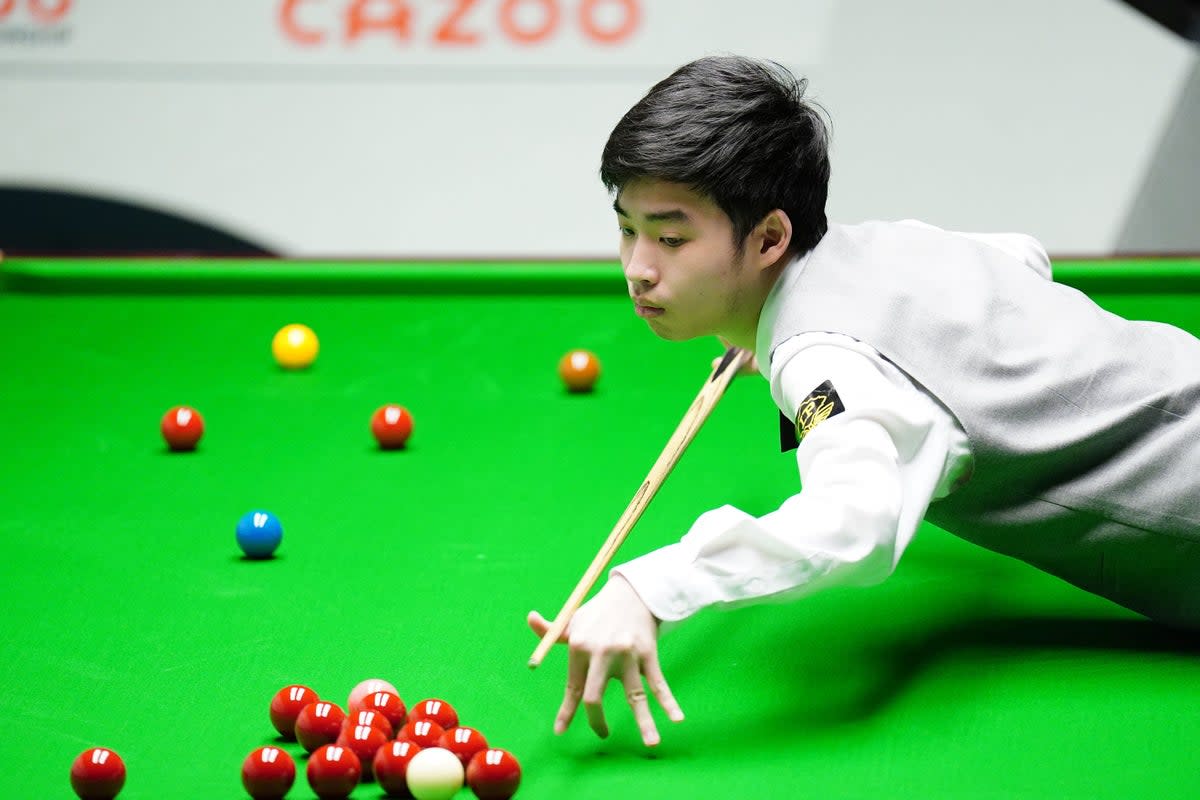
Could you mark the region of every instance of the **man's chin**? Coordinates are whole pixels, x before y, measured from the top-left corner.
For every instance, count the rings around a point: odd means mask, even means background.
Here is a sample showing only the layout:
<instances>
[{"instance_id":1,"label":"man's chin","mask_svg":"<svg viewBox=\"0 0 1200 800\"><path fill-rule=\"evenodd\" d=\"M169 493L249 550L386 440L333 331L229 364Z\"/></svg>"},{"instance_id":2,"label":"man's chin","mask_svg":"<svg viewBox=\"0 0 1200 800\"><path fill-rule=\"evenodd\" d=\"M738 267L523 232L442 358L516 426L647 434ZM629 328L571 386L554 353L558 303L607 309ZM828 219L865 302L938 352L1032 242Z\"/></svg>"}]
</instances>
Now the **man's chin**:
<instances>
[{"instance_id":1,"label":"man's chin","mask_svg":"<svg viewBox=\"0 0 1200 800\"><path fill-rule=\"evenodd\" d=\"M646 320L647 325L653 333L663 340L670 341L684 341L697 338L698 334L693 333L681 332L662 322L660 318L655 318Z\"/></svg>"}]
</instances>

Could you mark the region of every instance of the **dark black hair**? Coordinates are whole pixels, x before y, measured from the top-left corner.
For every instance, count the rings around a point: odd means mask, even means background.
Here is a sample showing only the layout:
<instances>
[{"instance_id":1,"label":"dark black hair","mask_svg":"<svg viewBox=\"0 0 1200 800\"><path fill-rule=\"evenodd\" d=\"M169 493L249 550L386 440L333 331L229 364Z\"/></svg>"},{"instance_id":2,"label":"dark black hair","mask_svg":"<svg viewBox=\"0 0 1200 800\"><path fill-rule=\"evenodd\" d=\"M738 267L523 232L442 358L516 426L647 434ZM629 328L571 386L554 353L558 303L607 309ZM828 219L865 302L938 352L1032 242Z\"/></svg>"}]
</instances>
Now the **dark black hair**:
<instances>
[{"instance_id":1,"label":"dark black hair","mask_svg":"<svg viewBox=\"0 0 1200 800\"><path fill-rule=\"evenodd\" d=\"M814 247L828 229L825 211L829 179L828 128L816 105L803 98L808 84L781 65L738 56L712 56L688 63L654 86L616 125L603 150L600 177L610 192L618 192L632 179L649 178L682 184L710 198L733 222L735 243L739 248L753 228L774 208L785 210L793 225L792 251L802 254Z\"/></svg>"}]
</instances>

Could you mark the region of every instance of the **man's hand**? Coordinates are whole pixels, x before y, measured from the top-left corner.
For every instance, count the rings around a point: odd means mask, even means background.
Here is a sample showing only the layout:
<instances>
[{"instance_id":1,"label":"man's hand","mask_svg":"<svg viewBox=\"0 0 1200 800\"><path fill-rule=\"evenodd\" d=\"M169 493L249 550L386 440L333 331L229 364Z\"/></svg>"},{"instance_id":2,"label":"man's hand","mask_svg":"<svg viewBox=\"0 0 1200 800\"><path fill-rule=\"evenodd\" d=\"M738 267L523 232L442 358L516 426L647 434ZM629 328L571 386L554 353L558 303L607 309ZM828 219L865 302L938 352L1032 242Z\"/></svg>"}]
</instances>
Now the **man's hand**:
<instances>
[{"instance_id":1,"label":"man's hand","mask_svg":"<svg viewBox=\"0 0 1200 800\"><path fill-rule=\"evenodd\" d=\"M607 737L609 731L602 705L603 693L608 680L620 680L645 746L656 746L660 741L642 681L643 676L653 695L672 721L681 722L684 717L660 669L657 652L657 621L627 581L619 576L613 576L594 598L577 610L560 641L569 644L568 674L564 699L556 718L554 728L556 735L564 732L573 718L582 698L591 728L601 737ZM530 611L527 620L534 633L541 637L552 624L536 611Z\"/></svg>"}]
</instances>

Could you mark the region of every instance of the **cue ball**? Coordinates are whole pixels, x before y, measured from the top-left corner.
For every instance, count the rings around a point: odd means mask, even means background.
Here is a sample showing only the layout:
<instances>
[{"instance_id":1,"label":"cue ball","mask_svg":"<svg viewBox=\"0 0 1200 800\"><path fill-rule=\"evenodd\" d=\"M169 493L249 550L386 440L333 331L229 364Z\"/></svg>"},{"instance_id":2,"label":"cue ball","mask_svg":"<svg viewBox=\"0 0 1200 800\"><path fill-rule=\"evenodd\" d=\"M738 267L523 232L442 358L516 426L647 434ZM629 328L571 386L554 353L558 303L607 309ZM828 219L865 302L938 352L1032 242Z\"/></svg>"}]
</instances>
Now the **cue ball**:
<instances>
[{"instance_id":1,"label":"cue ball","mask_svg":"<svg viewBox=\"0 0 1200 800\"><path fill-rule=\"evenodd\" d=\"M489 749L477 753L469 762L466 773L467 784L480 800L508 800L517 790L521 777L520 765L512 754L502 749Z\"/></svg>"},{"instance_id":2,"label":"cue ball","mask_svg":"<svg viewBox=\"0 0 1200 800\"><path fill-rule=\"evenodd\" d=\"M314 362L319 352L319 341L314 331L304 324L289 324L280 329L275 335L272 341L272 352L277 363L285 369L305 369Z\"/></svg>"},{"instance_id":3,"label":"cue ball","mask_svg":"<svg viewBox=\"0 0 1200 800\"><path fill-rule=\"evenodd\" d=\"M410 792L416 800L449 800L463 787L465 774L463 767L457 756L451 752L439 747L430 747L420 751L409 761L406 771L406 782Z\"/></svg>"},{"instance_id":4,"label":"cue ball","mask_svg":"<svg viewBox=\"0 0 1200 800\"><path fill-rule=\"evenodd\" d=\"M83 800L110 800L116 796L124 785L126 776L126 768L120 756L110 749L98 747L83 751L73 762L70 772L70 783L76 794Z\"/></svg>"},{"instance_id":5,"label":"cue ball","mask_svg":"<svg viewBox=\"0 0 1200 800\"><path fill-rule=\"evenodd\" d=\"M379 408L373 413L370 424L372 434L381 448L386 450L403 448L413 431L413 419L409 411L400 405L388 404Z\"/></svg>"},{"instance_id":6,"label":"cue ball","mask_svg":"<svg viewBox=\"0 0 1200 800\"><path fill-rule=\"evenodd\" d=\"M170 451L183 452L194 450L204 431L204 424L201 415L194 409L188 406L178 406L167 411L161 419L160 431Z\"/></svg>"},{"instance_id":7,"label":"cue ball","mask_svg":"<svg viewBox=\"0 0 1200 800\"><path fill-rule=\"evenodd\" d=\"M265 746L252 751L245 759L242 768L242 783L248 794L255 800L281 800L293 785L296 773L294 760L287 752L277 747Z\"/></svg>"},{"instance_id":8,"label":"cue ball","mask_svg":"<svg viewBox=\"0 0 1200 800\"><path fill-rule=\"evenodd\" d=\"M245 513L239 520L236 527L236 537L238 545L249 559L263 559L271 557L281 542L283 533L281 524L277 517L269 512L257 510Z\"/></svg>"},{"instance_id":9,"label":"cue ball","mask_svg":"<svg viewBox=\"0 0 1200 800\"><path fill-rule=\"evenodd\" d=\"M598 358L591 352L584 350L572 350L564 355L559 362L558 369L559 375L568 390L573 393L580 393L592 391L600 373L600 364Z\"/></svg>"}]
</instances>

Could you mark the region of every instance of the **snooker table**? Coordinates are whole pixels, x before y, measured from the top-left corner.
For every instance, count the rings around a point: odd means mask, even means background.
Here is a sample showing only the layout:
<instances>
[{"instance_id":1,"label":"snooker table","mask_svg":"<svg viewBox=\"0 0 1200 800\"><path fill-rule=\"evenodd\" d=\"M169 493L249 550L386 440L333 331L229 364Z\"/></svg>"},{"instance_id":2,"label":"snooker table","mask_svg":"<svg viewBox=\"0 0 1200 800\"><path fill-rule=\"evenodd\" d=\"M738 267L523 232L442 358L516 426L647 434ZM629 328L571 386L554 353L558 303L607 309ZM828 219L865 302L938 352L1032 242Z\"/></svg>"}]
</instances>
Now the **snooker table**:
<instances>
[{"instance_id":1,"label":"snooker table","mask_svg":"<svg viewBox=\"0 0 1200 800\"><path fill-rule=\"evenodd\" d=\"M0 532L3 544L0 797L69 798L68 770L75 755L94 744L115 748L129 767L123 798L239 798L241 760L255 747L277 741L266 711L273 693L290 682L305 683L339 704L359 679L386 677L408 703L439 696L523 765L523 800L642 798L1161 798L1190 796L1200 784L1200 639L1156 625L1015 561L981 550L929 525L922 529L892 578L877 587L834 590L800 602L705 612L661 638L661 662L688 720L673 726L654 706L664 743L646 751L617 688L607 696L611 738L595 739L582 712L561 738L550 732L564 683L566 653L556 647L536 672L525 666L536 640L523 621L531 607L552 617L625 507L707 375L716 342L663 343L631 313L618 267L608 263L481 264L11 258L0 264ZM770 511L796 488L794 455L779 453L777 419L764 380L736 379L622 549L618 561L678 538L700 512L727 502L754 513ZM1200 334L1200 259L1146 260L1057 264L1057 275L1124 316L1166 321ZM271 509L284 523L284 543L271 561L245 561L233 540L238 516L253 508ZM323 347L312 369L286 373L270 358L271 335L293 320L313 326ZM415 433L404 451L380 452L368 432L369 415L384 402L402 403L415 415ZM208 426L195 454L168 453L157 431L164 410L192 404ZM568 395L555 374L560 354L579 346L598 353L604 370L593 394ZM291 798L311 798L301 758ZM377 799L381 790L367 783L350 796Z\"/></svg>"}]
</instances>

